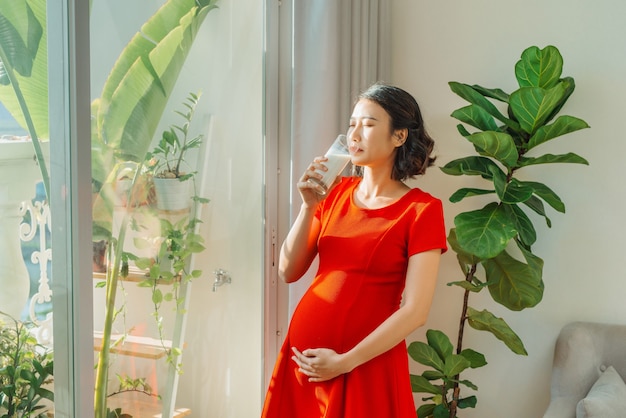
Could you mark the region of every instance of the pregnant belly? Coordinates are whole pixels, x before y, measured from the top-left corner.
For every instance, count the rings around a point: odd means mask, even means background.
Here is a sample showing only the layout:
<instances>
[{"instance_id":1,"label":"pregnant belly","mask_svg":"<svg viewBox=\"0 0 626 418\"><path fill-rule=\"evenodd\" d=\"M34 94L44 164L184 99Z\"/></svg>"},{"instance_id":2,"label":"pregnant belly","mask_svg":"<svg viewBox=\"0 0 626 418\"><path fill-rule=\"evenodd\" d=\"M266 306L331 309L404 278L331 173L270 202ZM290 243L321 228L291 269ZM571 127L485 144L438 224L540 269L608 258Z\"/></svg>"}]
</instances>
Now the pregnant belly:
<instances>
[{"instance_id":1,"label":"pregnant belly","mask_svg":"<svg viewBox=\"0 0 626 418\"><path fill-rule=\"evenodd\" d=\"M369 289L362 281L347 277L340 271L323 279L317 278L302 298L292 317L289 334L290 344L300 350L311 348L329 348L341 353L349 350L371 332L395 310L392 303L386 303L375 289Z\"/></svg>"}]
</instances>

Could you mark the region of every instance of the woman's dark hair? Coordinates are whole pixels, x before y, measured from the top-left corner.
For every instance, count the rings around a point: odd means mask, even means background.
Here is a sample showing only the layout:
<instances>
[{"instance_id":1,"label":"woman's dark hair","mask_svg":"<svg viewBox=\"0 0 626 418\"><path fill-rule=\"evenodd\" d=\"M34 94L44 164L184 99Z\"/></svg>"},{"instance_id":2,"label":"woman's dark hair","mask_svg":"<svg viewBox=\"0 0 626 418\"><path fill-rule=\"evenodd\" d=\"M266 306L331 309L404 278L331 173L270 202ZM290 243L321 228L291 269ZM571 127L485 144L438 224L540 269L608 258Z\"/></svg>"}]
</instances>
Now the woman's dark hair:
<instances>
[{"instance_id":1,"label":"woman's dark hair","mask_svg":"<svg viewBox=\"0 0 626 418\"><path fill-rule=\"evenodd\" d=\"M358 96L358 100L365 99L378 103L389 115L391 120L391 130L408 129L407 139L397 150L391 176L395 180L401 181L425 173L426 169L434 164L435 158L431 156L434 146L434 142L424 128L424 123L419 106L414 97L403 89L381 83L376 83Z\"/></svg>"}]
</instances>

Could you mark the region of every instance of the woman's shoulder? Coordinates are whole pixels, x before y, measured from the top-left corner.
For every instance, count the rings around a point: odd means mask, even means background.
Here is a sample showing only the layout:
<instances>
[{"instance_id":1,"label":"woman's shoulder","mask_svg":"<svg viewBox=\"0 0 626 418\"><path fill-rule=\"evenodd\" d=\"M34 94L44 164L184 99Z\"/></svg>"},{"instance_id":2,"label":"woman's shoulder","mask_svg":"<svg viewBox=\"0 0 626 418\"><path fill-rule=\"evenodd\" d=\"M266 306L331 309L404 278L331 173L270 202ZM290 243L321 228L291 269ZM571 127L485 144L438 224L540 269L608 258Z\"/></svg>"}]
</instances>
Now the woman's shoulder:
<instances>
[{"instance_id":1,"label":"woman's shoulder","mask_svg":"<svg viewBox=\"0 0 626 418\"><path fill-rule=\"evenodd\" d=\"M441 205L442 203L441 199L438 198L428 192L425 191L420 188L414 187L407 192L406 197L408 197L410 201L417 203L429 203L433 202Z\"/></svg>"}]
</instances>

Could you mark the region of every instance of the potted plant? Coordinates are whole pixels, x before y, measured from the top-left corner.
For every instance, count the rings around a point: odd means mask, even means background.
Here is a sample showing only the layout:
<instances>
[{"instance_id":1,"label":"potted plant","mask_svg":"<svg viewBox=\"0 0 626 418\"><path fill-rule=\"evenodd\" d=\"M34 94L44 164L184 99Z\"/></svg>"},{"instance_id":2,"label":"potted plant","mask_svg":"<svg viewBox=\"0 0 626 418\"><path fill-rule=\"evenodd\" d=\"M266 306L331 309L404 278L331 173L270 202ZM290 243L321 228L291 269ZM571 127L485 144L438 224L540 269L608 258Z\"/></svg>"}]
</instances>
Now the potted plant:
<instances>
[{"instance_id":1,"label":"potted plant","mask_svg":"<svg viewBox=\"0 0 626 418\"><path fill-rule=\"evenodd\" d=\"M166 344L166 335L163 325L161 308L164 302L173 302L174 312L179 313L185 309L185 296L181 285L201 276L202 271L197 269L191 269L191 256L204 251L204 239L197 231L196 227L200 220L189 214L184 214L176 220L161 218L160 243L155 257L132 258L136 266L148 272L145 278L138 283L139 287L145 287L151 289L153 311L152 315L155 321L161 346L166 356L166 361L180 373L182 368L179 356L182 352L182 346L173 346ZM160 286L164 284L168 285L166 287Z\"/></svg>"},{"instance_id":2,"label":"potted plant","mask_svg":"<svg viewBox=\"0 0 626 418\"><path fill-rule=\"evenodd\" d=\"M182 117L184 123L180 125L172 124L168 130L163 131L161 139L153 150L147 154L148 166L153 175L157 207L162 210L182 210L190 208L190 203L192 184L195 180L196 171L188 172L184 171L185 158L189 150L199 148L203 138L201 134L190 138L189 128L201 93L190 93L183 103L186 110L179 110L175 113Z\"/></svg>"},{"instance_id":3,"label":"potted plant","mask_svg":"<svg viewBox=\"0 0 626 418\"><path fill-rule=\"evenodd\" d=\"M459 320L456 349L444 333L436 330L427 330L427 343L412 342L407 351L413 359L429 368L420 375L411 375L414 392L428 393L424 400L428 402L418 408L420 418L456 418L458 408L475 407L477 400L476 396L460 397L461 385L477 391L475 384L459 376L465 369L485 366L487 362L482 354L463 346L465 324L477 330L489 332L517 354L526 355L526 350L520 338L505 321L486 309L480 310L470 305L469 295L487 290L494 301L513 311L519 311L537 305L542 299L544 287L542 276L543 260L531 250L537 239L536 229L525 211L534 212L544 219L548 227L552 225L544 204L559 212L565 212L565 205L557 194L544 183L520 179L519 172L538 164L559 163L589 164L584 158L573 153L538 155L538 148L550 140L589 127L586 122L576 117L558 114L575 89L574 79L562 76L563 58L556 47L548 46L542 49L534 46L525 50L514 68L519 88L509 95L502 90L453 82L449 83L452 91L470 103L451 114L462 123L457 126L459 133L473 145L477 154L453 160L441 168L444 173L456 176L466 175L480 177L486 182L486 188L462 187L449 198L454 203L473 196L493 197L492 201L482 208L457 214L448 237L449 246L455 251L464 279L449 284L465 292ZM504 103L506 109L502 113L492 101ZM471 133L465 125L477 129Z\"/></svg>"},{"instance_id":4,"label":"potted plant","mask_svg":"<svg viewBox=\"0 0 626 418\"><path fill-rule=\"evenodd\" d=\"M53 359L50 350L40 346L30 332L28 325L19 321L0 311L0 417L4 418L25 417L46 417L54 398L54 393L50 390L53 378Z\"/></svg>"}]
</instances>

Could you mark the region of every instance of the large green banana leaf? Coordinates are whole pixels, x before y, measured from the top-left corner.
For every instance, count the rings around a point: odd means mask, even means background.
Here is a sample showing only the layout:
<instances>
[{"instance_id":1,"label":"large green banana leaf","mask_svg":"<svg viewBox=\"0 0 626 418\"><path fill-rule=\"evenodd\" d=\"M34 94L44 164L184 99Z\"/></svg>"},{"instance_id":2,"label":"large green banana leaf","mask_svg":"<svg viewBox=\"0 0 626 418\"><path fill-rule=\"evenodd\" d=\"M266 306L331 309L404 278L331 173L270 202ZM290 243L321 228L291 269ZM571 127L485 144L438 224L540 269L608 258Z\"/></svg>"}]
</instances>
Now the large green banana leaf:
<instances>
[{"instance_id":1,"label":"large green banana leaf","mask_svg":"<svg viewBox=\"0 0 626 418\"><path fill-rule=\"evenodd\" d=\"M48 138L48 96L47 63L46 8L46 0L0 0L0 101L14 118L25 130L29 130L26 118L31 118L37 138ZM26 111L20 106L20 95L25 105ZM14 83L10 83L10 73L13 77Z\"/></svg>"}]
</instances>

